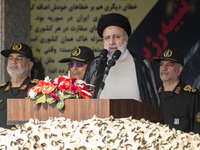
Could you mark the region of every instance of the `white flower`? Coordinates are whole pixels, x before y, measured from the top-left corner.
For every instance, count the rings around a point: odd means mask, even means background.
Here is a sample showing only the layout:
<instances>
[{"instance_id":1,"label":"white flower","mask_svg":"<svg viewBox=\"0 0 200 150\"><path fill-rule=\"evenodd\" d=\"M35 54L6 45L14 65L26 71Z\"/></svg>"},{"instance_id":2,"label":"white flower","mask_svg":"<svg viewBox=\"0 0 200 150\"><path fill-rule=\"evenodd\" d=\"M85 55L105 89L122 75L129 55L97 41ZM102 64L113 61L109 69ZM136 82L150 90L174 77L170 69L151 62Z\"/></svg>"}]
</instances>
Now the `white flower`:
<instances>
[{"instance_id":1,"label":"white flower","mask_svg":"<svg viewBox=\"0 0 200 150\"><path fill-rule=\"evenodd\" d=\"M32 89L30 89L29 93L30 99L34 99L37 95L37 93Z\"/></svg>"},{"instance_id":2,"label":"white flower","mask_svg":"<svg viewBox=\"0 0 200 150\"><path fill-rule=\"evenodd\" d=\"M82 85L82 83L85 83L86 85L86 82L82 80L78 79L74 82L74 85L79 84L77 85Z\"/></svg>"},{"instance_id":3,"label":"white flower","mask_svg":"<svg viewBox=\"0 0 200 150\"><path fill-rule=\"evenodd\" d=\"M59 83L58 82L58 78L55 78L54 81L55 84Z\"/></svg>"},{"instance_id":4,"label":"white flower","mask_svg":"<svg viewBox=\"0 0 200 150\"><path fill-rule=\"evenodd\" d=\"M46 76L44 80L45 82L49 83L50 79L49 76Z\"/></svg>"}]
</instances>

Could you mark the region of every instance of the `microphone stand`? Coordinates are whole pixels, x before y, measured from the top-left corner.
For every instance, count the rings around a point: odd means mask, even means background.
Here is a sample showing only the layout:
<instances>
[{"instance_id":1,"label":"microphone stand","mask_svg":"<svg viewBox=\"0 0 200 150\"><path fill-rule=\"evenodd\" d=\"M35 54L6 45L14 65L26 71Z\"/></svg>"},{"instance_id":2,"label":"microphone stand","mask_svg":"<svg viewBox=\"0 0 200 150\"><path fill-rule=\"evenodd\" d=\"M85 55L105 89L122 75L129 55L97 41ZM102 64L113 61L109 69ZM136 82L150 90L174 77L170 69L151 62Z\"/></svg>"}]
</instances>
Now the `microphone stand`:
<instances>
[{"instance_id":1,"label":"microphone stand","mask_svg":"<svg viewBox=\"0 0 200 150\"><path fill-rule=\"evenodd\" d=\"M100 84L99 89L97 96L97 99L99 99L101 93L105 85L105 81L108 75L110 68L115 65L115 60L112 59L108 61L108 66L106 67L102 81Z\"/></svg>"}]
</instances>

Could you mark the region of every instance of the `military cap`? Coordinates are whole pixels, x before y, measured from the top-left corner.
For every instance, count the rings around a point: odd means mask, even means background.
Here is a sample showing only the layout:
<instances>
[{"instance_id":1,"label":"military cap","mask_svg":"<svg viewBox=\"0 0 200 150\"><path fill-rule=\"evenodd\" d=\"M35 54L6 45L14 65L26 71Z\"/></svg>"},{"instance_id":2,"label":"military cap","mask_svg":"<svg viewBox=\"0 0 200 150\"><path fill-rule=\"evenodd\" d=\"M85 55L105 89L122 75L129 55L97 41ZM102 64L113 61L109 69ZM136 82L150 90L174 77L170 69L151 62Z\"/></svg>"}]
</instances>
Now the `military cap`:
<instances>
[{"instance_id":1,"label":"military cap","mask_svg":"<svg viewBox=\"0 0 200 150\"><path fill-rule=\"evenodd\" d=\"M97 26L97 31L99 36L102 37L103 37L103 32L106 27L111 26L116 26L120 27L125 30L129 37L131 34L131 27L130 23L126 17L120 14L116 13L111 13L106 15L105 15L102 17L100 19Z\"/></svg>"},{"instance_id":2,"label":"military cap","mask_svg":"<svg viewBox=\"0 0 200 150\"><path fill-rule=\"evenodd\" d=\"M82 62L88 62L92 59L94 58L94 54L92 50L89 48L85 46L77 46L79 47L75 47L71 52L71 56L69 58L65 58L59 61L61 63L63 63L68 62L72 60Z\"/></svg>"},{"instance_id":3,"label":"military cap","mask_svg":"<svg viewBox=\"0 0 200 150\"><path fill-rule=\"evenodd\" d=\"M183 65L184 65L184 58L182 54L178 51L174 49L167 49L165 50L164 50L160 56L153 59L154 61L169 60L179 63Z\"/></svg>"},{"instance_id":4,"label":"military cap","mask_svg":"<svg viewBox=\"0 0 200 150\"><path fill-rule=\"evenodd\" d=\"M33 54L31 49L28 45L21 43L17 43L15 44L9 49L2 50L1 53L4 57L8 57L10 55L8 54L14 53L18 53L22 54L28 58L32 60L30 61L33 61Z\"/></svg>"}]
</instances>

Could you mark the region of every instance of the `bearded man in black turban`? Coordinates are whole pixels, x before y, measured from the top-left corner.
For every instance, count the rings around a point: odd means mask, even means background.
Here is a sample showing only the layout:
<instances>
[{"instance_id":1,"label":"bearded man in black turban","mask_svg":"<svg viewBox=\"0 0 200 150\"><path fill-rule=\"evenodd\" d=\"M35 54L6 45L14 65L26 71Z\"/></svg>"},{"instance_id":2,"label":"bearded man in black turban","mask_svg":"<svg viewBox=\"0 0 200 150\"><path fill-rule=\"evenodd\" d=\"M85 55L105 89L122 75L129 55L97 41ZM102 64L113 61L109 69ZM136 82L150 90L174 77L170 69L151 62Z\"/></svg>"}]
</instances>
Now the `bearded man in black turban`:
<instances>
[{"instance_id":1,"label":"bearded man in black turban","mask_svg":"<svg viewBox=\"0 0 200 150\"><path fill-rule=\"evenodd\" d=\"M131 52L127 49L128 39L131 34L131 26L129 20L124 16L120 14L116 13L111 13L103 16L99 21L97 27L97 31L99 36L103 38L104 47L108 52L104 58L102 55L98 56L88 65L84 79L88 83L95 85L96 95L97 98L106 99L133 99L150 104L155 106L159 106L159 100L156 88L154 76L150 63L150 61L146 59ZM113 55L118 49L121 53L121 54L118 60L113 59ZM109 64L109 60L116 61L114 66L110 67ZM107 76L105 76L106 71L109 67L109 74L107 71Z\"/></svg>"}]
</instances>

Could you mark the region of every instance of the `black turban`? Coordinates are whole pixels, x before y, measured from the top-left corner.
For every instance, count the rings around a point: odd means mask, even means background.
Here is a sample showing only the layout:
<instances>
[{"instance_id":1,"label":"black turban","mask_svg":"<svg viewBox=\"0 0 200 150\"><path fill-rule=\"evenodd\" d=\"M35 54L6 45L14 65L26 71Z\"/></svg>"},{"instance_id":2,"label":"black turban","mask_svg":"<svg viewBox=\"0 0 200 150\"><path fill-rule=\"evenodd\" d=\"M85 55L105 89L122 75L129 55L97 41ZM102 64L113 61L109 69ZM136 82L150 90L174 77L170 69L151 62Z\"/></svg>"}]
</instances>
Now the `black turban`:
<instances>
[{"instance_id":1,"label":"black turban","mask_svg":"<svg viewBox=\"0 0 200 150\"><path fill-rule=\"evenodd\" d=\"M100 19L97 26L97 31L99 36L102 37L103 37L103 32L106 27L111 26L116 26L120 27L124 29L128 35L129 37L131 34L131 27L130 23L126 17L120 14L116 13L111 13L106 15L105 15L102 17Z\"/></svg>"}]
</instances>

